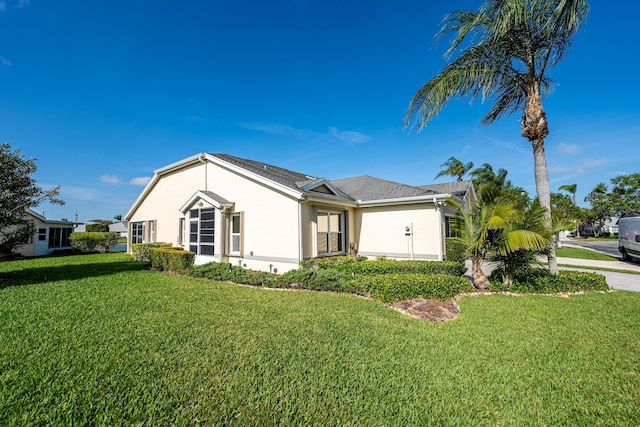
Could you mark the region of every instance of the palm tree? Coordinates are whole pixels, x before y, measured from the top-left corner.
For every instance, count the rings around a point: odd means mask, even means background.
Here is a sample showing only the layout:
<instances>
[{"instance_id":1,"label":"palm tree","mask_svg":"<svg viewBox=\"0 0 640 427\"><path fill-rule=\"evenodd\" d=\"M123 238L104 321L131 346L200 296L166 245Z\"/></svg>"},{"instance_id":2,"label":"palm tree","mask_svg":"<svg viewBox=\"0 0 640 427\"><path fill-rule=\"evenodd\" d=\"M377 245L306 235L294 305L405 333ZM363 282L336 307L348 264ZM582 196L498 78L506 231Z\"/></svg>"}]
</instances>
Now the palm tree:
<instances>
[{"instance_id":1,"label":"palm tree","mask_svg":"<svg viewBox=\"0 0 640 427\"><path fill-rule=\"evenodd\" d=\"M451 198L447 201L457 208L460 220L455 223L457 237L451 238L464 246L466 253L472 261L472 276L475 286L480 289L485 289L489 282L481 268L482 261L493 259L500 261L504 266L503 271L507 278L503 279L507 284L511 283L513 276L517 273L516 269L523 267L522 256L525 255L527 266L534 257L528 254L543 250L547 246L549 239L548 233L535 227L530 212L520 210L509 199L499 199L492 203L480 203L470 212L465 212L455 199ZM539 220L544 218L537 211Z\"/></svg>"},{"instance_id":2,"label":"palm tree","mask_svg":"<svg viewBox=\"0 0 640 427\"><path fill-rule=\"evenodd\" d=\"M534 156L534 170L537 194L545 213L547 227L551 228L550 186L544 144L549 131L546 115L541 103L555 82L546 74L568 53L573 37L587 17L589 8L586 0L487 0L479 10L454 12L445 18L437 40L441 41L444 36L451 34L455 35L446 55L450 57L460 48L460 54L436 76L418 90L411 101L405 116L405 127L414 126L421 131L452 98L492 98L495 102L483 120L484 125L492 123L501 117L519 111L523 112L521 122L522 134L531 144ZM557 275L558 269L554 250L550 247L549 258L549 271Z\"/></svg>"},{"instance_id":3,"label":"palm tree","mask_svg":"<svg viewBox=\"0 0 640 427\"><path fill-rule=\"evenodd\" d=\"M574 207L576 204L576 200L577 184L566 184L568 185L563 185L558 188L559 191L566 191L572 194L573 201Z\"/></svg>"},{"instance_id":4,"label":"palm tree","mask_svg":"<svg viewBox=\"0 0 640 427\"><path fill-rule=\"evenodd\" d=\"M444 163L440 166L441 170L434 179L436 179L442 176L450 176L457 177L457 181L459 182L463 181L463 176L473 168L474 164L471 162L464 164L459 160L452 156Z\"/></svg>"}]
</instances>

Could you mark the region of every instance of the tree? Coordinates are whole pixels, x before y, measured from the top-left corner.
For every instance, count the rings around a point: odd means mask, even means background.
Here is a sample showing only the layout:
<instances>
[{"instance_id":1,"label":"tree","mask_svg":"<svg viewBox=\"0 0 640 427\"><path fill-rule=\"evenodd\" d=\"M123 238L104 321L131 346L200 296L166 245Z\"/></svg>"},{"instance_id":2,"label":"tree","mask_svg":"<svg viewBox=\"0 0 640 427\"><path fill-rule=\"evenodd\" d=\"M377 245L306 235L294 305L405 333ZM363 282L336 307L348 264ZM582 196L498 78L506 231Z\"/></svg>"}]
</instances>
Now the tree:
<instances>
[{"instance_id":1,"label":"tree","mask_svg":"<svg viewBox=\"0 0 640 427\"><path fill-rule=\"evenodd\" d=\"M577 184L566 184L568 185L563 185L558 188L559 191L566 191L572 194L573 202L574 205L576 205L576 200Z\"/></svg>"},{"instance_id":2,"label":"tree","mask_svg":"<svg viewBox=\"0 0 640 427\"><path fill-rule=\"evenodd\" d=\"M118 214L119 215L116 215L112 218L117 221L122 221L122 215Z\"/></svg>"},{"instance_id":3,"label":"tree","mask_svg":"<svg viewBox=\"0 0 640 427\"><path fill-rule=\"evenodd\" d=\"M5 256L10 254L19 246L27 242L29 238L34 233L33 224L26 216L26 209L34 207L45 201L62 205L63 201L58 199L59 186L46 190L38 187L35 180L32 176L36 170L35 159L22 156L19 149L13 150L9 144L3 143L0 147L0 256Z\"/></svg>"},{"instance_id":4,"label":"tree","mask_svg":"<svg viewBox=\"0 0 640 427\"><path fill-rule=\"evenodd\" d=\"M551 229L551 195L544 143L549 131L546 115L541 103L555 82L547 74L569 51L572 39L588 15L587 0L487 0L478 11L456 11L445 18L436 41L448 35L455 35L445 55L449 58L460 49L460 54L435 77L419 88L410 102L405 118L405 127L414 126L421 131L452 98L494 99L493 106L483 119L484 124L492 123L501 117L519 111L523 112L521 122L522 134L531 144L534 156L534 171L538 198L545 211L546 226ZM554 249L549 250L549 271L557 275L558 269Z\"/></svg>"},{"instance_id":5,"label":"tree","mask_svg":"<svg viewBox=\"0 0 640 427\"><path fill-rule=\"evenodd\" d=\"M463 181L463 176L473 168L474 164L471 162L464 164L459 160L452 156L444 163L440 166L441 170L434 179L436 179L442 176L448 176L457 177L457 181L459 182Z\"/></svg>"},{"instance_id":6,"label":"tree","mask_svg":"<svg viewBox=\"0 0 640 427\"><path fill-rule=\"evenodd\" d=\"M610 179L613 186L610 196L610 201L613 205L612 210L618 216L631 211L640 212L640 173L634 173L627 175L620 175Z\"/></svg>"}]
</instances>

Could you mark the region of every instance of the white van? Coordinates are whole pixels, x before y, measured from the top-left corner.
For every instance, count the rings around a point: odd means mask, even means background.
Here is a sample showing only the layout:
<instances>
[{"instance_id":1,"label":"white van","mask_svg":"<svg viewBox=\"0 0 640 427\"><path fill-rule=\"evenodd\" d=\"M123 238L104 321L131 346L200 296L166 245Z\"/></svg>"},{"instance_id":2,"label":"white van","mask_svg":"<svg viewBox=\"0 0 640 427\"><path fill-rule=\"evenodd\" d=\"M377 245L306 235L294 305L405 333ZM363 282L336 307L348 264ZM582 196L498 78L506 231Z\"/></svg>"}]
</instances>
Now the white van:
<instances>
[{"instance_id":1,"label":"white van","mask_svg":"<svg viewBox=\"0 0 640 427\"><path fill-rule=\"evenodd\" d=\"M619 240L619 251L621 252L622 256L625 261L631 261L632 257L640 257L640 216L627 216L619 219L618 225L619 227L619 232L618 236Z\"/></svg>"}]
</instances>

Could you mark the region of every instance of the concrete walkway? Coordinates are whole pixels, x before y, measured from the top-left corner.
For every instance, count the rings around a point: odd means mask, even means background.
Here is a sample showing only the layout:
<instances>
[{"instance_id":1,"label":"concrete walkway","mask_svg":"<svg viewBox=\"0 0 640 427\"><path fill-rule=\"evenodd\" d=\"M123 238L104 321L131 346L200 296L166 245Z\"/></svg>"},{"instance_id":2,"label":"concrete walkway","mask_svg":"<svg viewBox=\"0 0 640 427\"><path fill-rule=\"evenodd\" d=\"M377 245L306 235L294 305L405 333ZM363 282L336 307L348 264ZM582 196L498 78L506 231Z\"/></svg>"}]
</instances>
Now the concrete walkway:
<instances>
[{"instance_id":1,"label":"concrete walkway","mask_svg":"<svg viewBox=\"0 0 640 427\"><path fill-rule=\"evenodd\" d=\"M563 269L592 272L605 275L608 285L615 289L632 291L636 292L640 292L640 274L628 274L620 272L615 272L592 270L586 269L583 267L594 267L620 270L624 270L632 272L640 273L640 264L620 261L606 261L590 260L571 258L557 258L559 264L566 264L573 267L559 267Z\"/></svg>"},{"instance_id":2,"label":"concrete walkway","mask_svg":"<svg viewBox=\"0 0 640 427\"><path fill-rule=\"evenodd\" d=\"M573 270L598 273L605 276L608 284L614 289L640 292L640 274L631 274L620 272L612 272L588 269L589 267L604 268L640 273L640 264L620 261L607 261L591 260L572 258L557 258L559 264L564 264L571 267L560 267L561 270ZM481 266L486 275L490 274L494 267L490 262ZM470 273L471 269L471 263L468 259L467 264L467 272Z\"/></svg>"}]
</instances>

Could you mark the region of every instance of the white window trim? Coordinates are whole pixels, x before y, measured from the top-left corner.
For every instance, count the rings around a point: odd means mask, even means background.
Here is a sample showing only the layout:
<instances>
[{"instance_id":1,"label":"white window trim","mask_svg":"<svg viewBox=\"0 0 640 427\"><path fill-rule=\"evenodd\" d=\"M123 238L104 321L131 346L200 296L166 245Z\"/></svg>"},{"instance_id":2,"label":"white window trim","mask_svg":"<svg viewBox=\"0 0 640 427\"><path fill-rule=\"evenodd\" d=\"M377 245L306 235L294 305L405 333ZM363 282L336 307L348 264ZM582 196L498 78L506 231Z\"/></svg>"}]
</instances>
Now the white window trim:
<instances>
[{"instance_id":1,"label":"white window trim","mask_svg":"<svg viewBox=\"0 0 640 427\"><path fill-rule=\"evenodd\" d=\"M314 248L317 257L342 255L347 254L346 219L346 211L340 210L317 208L315 218L315 226L314 241L315 239ZM325 214L329 216L329 220L328 227L330 227L330 215L339 215L340 231L339 233L327 231L327 244L328 252L320 252L318 245L318 234L320 233L318 230L318 219L319 215L323 215ZM333 252L331 250L330 243L332 234L338 234L340 237L342 250Z\"/></svg>"},{"instance_id":2,"label":"white window trim","mask_svg":"<svg viewBox=\"0 0 640 427\"><path fill-rule=\"evenodd\" d=\"M242 256L243 252L243 231L244 226L243 222L244 218L243 212L237 212L229 214L229 230L228 255L233 256ZM237 218L237 221L239 221L239 232L234 234L233 230L234 218ZM236 251L233 250L233 240L234 236L239 238L238 246L238 250Z\"/></svg>"}]
</instances>

